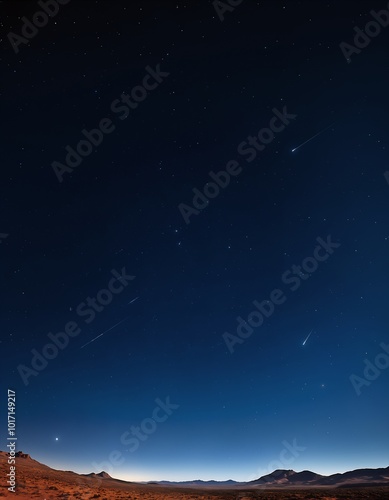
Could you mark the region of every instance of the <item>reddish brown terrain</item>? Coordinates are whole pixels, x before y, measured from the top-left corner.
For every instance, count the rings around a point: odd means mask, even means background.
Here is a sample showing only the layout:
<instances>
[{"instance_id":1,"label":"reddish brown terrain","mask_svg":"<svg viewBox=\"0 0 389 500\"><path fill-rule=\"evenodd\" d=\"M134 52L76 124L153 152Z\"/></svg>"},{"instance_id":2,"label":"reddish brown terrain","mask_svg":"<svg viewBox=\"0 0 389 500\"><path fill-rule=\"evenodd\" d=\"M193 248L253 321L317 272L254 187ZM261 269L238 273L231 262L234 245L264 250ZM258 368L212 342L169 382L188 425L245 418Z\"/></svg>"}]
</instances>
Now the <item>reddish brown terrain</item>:
<instances>
[{"instance_id":1,"label":"reddish brown terrain","mask_svg":"<svg viewBox=\"0 0 389 500\"><path fill-rule=\"evenodd\" d=\"M355 478L348 485L342 478L340 483L330 487L320 486L315 487L282 485L259 487L254 485L234 486L227 489L203 486L193 487L184 487L173 485L146 485L115 480L104 473L99 474L81 475L71 472L54 470L32 459L27 455L19 453L16 459L16 466L17 480L16 493L9 492L6 483L6 475L9 470L6 453L0 451L0 465L2 481L0 491L0 498L53 500L54 499L71 500L134 500L138 499L155 500L250 500L258 499L275 500L361 500L369 499L389 500L389 480L387 486L383 486L378 482L370 486L357 486Z\"/></svg>"}]
</instances>

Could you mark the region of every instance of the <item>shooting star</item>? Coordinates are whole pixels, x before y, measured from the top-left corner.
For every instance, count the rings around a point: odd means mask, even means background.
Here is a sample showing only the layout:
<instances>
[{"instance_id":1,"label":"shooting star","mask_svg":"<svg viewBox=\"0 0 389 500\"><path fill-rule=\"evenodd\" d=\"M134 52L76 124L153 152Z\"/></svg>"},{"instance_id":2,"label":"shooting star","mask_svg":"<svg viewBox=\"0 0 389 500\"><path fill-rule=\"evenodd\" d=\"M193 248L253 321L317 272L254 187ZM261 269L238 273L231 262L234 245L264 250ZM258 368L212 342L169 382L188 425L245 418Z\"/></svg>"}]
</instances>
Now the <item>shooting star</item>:
<instances>
[{"instance_id":1,"label":"shooting star","mask_svg":"<svg viewBox=\"0 0 389 500\"><path fill-rule=\"evenodd\" d=\"M302 345L305 346L306 343L311 335L313 331L312 329L311 331L308 335L304 341Z\"/></svg>"},{"instance_id":2,"label":"shooting star","mask_svg":"<svg viewBox=\"0 0 389 500\"><path fill-rule=\"evenodd\" d=\"M298 146L296 148L292 149L292 153L296 151L309 142L326 131L327 130L335 124L333 123L326 128L316 134Z\"/></svg>"},{"instance_id":3,"label":"shooting star","mask_svg":"<svg viewBox=\"0 0 389 500\"><path fill-rule=\"evenodd\" d=\"M128 316L122 320L108 329L107 330L96 337L82 346L81 346L80 350L81 349L85 347L93 342L116 327L128 319L131 316Z\"/></svg>"},{"instance_id":4,"label":"shooting star","mask_svg":"<svg viewBox=\"0 0 389 500\"><path fill-rule=\"evenodd\" d=\"M139 296L135 298L128 303L129 304L130 304L136 301L139 297Z\"/></svg>"}]
</instances>

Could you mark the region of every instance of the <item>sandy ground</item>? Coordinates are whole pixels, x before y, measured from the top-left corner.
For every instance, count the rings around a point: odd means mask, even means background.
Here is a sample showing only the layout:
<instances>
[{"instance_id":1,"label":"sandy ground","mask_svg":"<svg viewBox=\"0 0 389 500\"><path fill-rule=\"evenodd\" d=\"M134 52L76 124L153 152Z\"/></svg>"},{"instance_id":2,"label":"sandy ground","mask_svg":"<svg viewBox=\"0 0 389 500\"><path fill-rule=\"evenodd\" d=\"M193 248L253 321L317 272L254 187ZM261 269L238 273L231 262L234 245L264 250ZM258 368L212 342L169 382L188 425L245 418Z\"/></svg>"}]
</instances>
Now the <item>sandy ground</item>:
<instances>
[{"instance_id":1,"label":"sandy ground","mask_svg":"<svg viewBox=\"0 0 389 500\"><path fill-rule=\"evenodd\" d=\"M272 490L257 491L184 489L176 487L165 487L122 482L117 480L81 476L72 472L56 471L33 460L20 458L16 459L17 475L17 482L16 493L8 492L6 482L6 473L10 471L3 455L0 465L1 482L0 491L0 498L49 500L59 499L66 500L141 500L252 500L256 499L269 500L378 500L389 500L389 487L358 488L335 490L301 490L279 491Z\"/></svg>"}]
</instances>

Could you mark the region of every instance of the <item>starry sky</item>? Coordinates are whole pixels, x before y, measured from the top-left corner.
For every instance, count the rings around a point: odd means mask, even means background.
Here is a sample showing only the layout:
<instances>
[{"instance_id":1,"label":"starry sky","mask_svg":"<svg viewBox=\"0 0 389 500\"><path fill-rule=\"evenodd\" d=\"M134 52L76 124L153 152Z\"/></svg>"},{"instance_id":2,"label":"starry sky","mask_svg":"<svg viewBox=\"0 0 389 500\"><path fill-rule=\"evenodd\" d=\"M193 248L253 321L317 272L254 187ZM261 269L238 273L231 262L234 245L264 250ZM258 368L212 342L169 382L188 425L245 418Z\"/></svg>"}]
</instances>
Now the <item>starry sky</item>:
<instances>
[{"instance_id":1,"label":"starry sky","mask_svg":"<svg viewBox=\"0 0 389 500\"><path fill-rule=\"evenodd\" d=\"M1 42L2 167L0 171L1 326L1 374L4 408L7 387L16 391L18 449L53 467L85 473L104 469L115 477L136 481L208 479L249 481L278 468L307 469L326 474L362 467L387 467L389 462L387 371L382 343L388 345L388 213L389 201L388 152L388 31L381 29L365 48L355 50L347 60L339 44L353 44L356 26L362 29L373 19L369 10L386 8L385 1L242 1L218 10L212 2L68 2L48 20L31 36L22 38L23 16L29 21L41 9L36 2L0 2ZM365 360L377 364L382 368L370 368L370 381L364 377ZM100 127L90 148L85 134ZM83 157L74 151L83 139ZM281 453L295 444L294 453ZM210 171L224 187L217 187Z\"/></svg>"}]
</instances>

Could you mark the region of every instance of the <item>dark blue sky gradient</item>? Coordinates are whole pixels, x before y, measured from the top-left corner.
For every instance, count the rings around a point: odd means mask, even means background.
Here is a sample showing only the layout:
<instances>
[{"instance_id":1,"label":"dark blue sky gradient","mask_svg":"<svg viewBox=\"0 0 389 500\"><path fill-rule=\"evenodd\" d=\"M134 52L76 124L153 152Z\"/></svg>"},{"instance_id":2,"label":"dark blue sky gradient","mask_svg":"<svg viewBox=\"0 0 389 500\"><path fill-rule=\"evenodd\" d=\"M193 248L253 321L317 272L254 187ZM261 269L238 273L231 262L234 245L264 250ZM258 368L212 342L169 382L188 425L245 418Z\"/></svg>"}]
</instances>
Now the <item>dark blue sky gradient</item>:
<instances>
[{"instance_id":1,"label":"dark blue sky gradient","mask_svg":"<svg viewBox=\"0 0 389 500\"><path fill-rule=\"evenodd\" d=\"M387 467L389 460L387 369L357 395L349 376L363 376L364 358L373 361L388 343L388 222L389 186L383 175L388 169L388 74L387 53L388 31L383 31L347 64L338 44L353 41L354 25L363 28L371 18L369 10L386 8L383 2L245 2L219 21L211 2L193 3L119 2L114 5L99 1L68 4L16 55L5 36L2 42L3 167L0 174L1 231L10 235L0 246L2 266L1 380L17 393L18 448L52 467L83 472L107 470L112 476L131 480L254 479L275 469L286 442L305 448L281 467L327 474L362 467ZM65 145L77 146L83 128L91 130L106 116L113 120L117 129L60 184L50 164L65 159ZM192 203L192 188L203 189L211 170L218 172L231 160L238 161L243 171L187 225L177 205ZM231 354L222 337L226 331L236 336L237 316L245 318L278 287L288 299ZM124 122L110 111L111 102L143 81L146 65L171 73ZM41 353L51 333L61 332L69 321L76 321L81 330L46 368L23 383L18 366L31 366L32 348ZM298 116L250 163L236 151L240 143L270 123L273 108L283 109ZM295 292L281 280L284 273L313 254L318 238L328 239L342 244ZM135 278L88 324L75 310L88 296L95 297L123 267ZM121 435L152 416L157 400L179 405L133 453L121 441ZM37 5L20 1L18 7L0 4L5 31L20 32L22 15L32 18ZM291 150L331 124L330 128L292 154ZM111 452L119 451L122 464L107 464ZM125 321L86 347L81 347L126 317Z\"/></svg>"}]
</instances>

